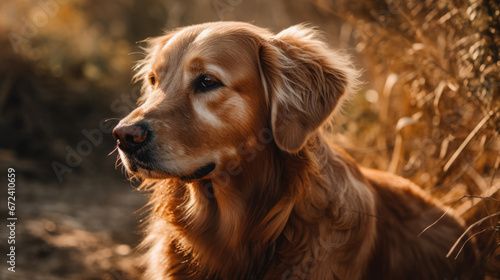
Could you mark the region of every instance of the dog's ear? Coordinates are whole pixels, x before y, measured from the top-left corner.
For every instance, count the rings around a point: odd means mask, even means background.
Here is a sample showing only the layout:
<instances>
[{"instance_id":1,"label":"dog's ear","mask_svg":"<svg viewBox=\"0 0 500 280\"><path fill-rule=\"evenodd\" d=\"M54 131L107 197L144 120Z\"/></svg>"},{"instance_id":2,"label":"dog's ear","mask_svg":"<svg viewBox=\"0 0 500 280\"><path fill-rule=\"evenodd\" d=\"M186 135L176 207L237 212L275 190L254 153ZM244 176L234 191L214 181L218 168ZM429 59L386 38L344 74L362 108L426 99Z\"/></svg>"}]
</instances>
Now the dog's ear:
<instances>
[{"instance_id":1,"label":"dog's ear","mask_svg":"<svg viewBox=\"0 0 500 280\"><path fill-rule=\"evenodd\" d=\"M358 74L352 67L350 61L345 55L341 55L328 48L321 40L317 39L316 32L312 29L301 26L293 26L270 38L262 44L259 52L262 79L271 108L271 125L275 141L279 148L290 153L296 153L304 147L309 137L317 131L332 114L345 94L347 89L355 84Z\"/></svg>"}]
</instances>

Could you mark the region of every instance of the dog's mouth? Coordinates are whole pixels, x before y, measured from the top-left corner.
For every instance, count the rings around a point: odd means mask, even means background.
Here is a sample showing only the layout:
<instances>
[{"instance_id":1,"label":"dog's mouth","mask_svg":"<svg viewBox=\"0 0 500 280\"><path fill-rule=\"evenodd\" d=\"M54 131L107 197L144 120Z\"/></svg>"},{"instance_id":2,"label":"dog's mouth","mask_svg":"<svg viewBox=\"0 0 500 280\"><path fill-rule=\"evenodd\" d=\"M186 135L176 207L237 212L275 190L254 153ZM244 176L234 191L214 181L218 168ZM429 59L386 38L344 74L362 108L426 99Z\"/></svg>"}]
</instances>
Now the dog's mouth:
<instances>
[{"instance_id":1,"label":"dog's mouth","mask_svg":"<svg viewBox=\"0 0 500 280\"><path fill-rule=\"evenodd\" d=\"M216 164L213 161L197 169L193 172L189 174L184 175L175 168L170 168L166 169L162 166L158 164L154 158L147 154L141 153L135 153L131 155L124 153L120 153L122 161L128 170L133 173L147 177L152 176L156 178L169 177L177 177L183 180L197 180L202 178L208 175L216 168Z\"/></svg>"},{"instance_id":2,"label":"dog's mouth","mask_svg":"<svg viewBox=\"0 0 500 280\"><path fill-rule=\"evenodd\" d=\"M198 169L193 173L189 175L185 176L180 176L181 180L195 180L200 179L208 175L215 169L216 165L216 164L212 162Z\"/></svg>"},{"instance_id":3,"label":"dog's mouth","mask_svg":"<svg viewBox=\"0 0 500 280\"><path fill-rule=\"evenodd\" d=\"M152 172L160 172L157 174L163 174L168 177L175 176L175 175L165 171L160 171L162 170L153 164L147 163L136 159L134 160L129 160L130 164L129 166L132 172L137 173L144 173L139 170L139 168L144 170L148 174L142 174L148 176L152 175ZM185 181L196 180L200 179L210 174L215 168L216 164L213 162L199 168L191 174L183 176L180 176L180 179Z\"/></svg>"}]
</instances>

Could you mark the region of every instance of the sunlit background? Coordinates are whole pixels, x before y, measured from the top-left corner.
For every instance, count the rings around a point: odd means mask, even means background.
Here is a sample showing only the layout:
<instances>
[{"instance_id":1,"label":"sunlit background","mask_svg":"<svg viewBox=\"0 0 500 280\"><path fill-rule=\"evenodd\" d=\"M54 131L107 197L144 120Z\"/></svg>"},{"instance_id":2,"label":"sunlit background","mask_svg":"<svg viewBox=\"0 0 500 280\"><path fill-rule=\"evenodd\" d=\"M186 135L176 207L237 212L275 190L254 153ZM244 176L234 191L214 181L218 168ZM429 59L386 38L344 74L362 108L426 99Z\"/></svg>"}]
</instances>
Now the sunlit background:
<instances>
[{"instance_id":1,"label":"sunlit background","mask_svg":"<svg viewBox=\"0 0 500 280\"><path fill-rule=\"evenodd\" d=\"M477 238L482 251L484 269L492 279L500 278L500 227L498 216L500 212L500 142L498 135L500 128L500 49L500 5L498 1L398 0L354 1L339 0L295 1L235 0L120 0L108 1L86 0L17 0L0 2L0 170L5 191L7 168L13 167L17 173L16 190L16 273L8 272L6 263L8 247L5 241L8 234L3 221L7 214L7 201L2 193L0 213L2 218L0 279L137 279L141 273L140 256L134 249L140 239L141 208L147 201L145 194L134 189L135 185L127 181L120 168L115 168L116 154L108 155L116 144L109 133L118 120L134 108L135 101L140 94L138 86L130 81L134 64L143 57L140 41L178 27L210 21L233 20L249 22L276 32L292 25L305 22L318 27L329 44L351 55L357 68L363 69L364 84L345 110L344 118L336 119L332 133L333 140L363 165L390 171L411 179L433 194L464 218Z\"/></svg>"}]
</instances>

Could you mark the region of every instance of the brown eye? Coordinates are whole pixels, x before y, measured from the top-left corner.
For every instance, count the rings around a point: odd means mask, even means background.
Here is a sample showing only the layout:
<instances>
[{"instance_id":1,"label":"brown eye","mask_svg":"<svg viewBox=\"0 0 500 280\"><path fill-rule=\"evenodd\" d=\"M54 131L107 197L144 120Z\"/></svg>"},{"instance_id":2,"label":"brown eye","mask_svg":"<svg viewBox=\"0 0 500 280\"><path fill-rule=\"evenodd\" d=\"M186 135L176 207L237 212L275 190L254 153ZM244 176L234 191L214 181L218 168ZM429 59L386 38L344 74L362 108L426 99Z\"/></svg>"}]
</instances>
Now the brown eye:
<instances>
[{"instance_id":1,"label":"brown eye","mask_svg":"<svg viewBox=\"0 0 500 280\"><path fill-rule=\"evenodd\" d=\"M156 84L157 80L154 74L150 74L148 78L149 81L152 86L154 86Z\"/></svg>"},{"instance_id":2,"label":"brown eye","mask_svg":"<svg viewBox=\"0 0 500 280\"><path fill-rule=\"evenodd\" d=\"M221 86L223 86L223 84L213 77L209 75L201 75L195 80L194 87L196 92L206 92L212 90Z\"/></svg>"},{"instance_id":3,"label":"brown eye","mask_svg":"<svg viewBox=\"0 0 500 280\"><path fill-rule=\"evenodd\" d=\"M201 86L205 88L209 88L217 84L217 81L211 77L209 76L204 76L201 80Z\"/></svg>"}]
</instances>

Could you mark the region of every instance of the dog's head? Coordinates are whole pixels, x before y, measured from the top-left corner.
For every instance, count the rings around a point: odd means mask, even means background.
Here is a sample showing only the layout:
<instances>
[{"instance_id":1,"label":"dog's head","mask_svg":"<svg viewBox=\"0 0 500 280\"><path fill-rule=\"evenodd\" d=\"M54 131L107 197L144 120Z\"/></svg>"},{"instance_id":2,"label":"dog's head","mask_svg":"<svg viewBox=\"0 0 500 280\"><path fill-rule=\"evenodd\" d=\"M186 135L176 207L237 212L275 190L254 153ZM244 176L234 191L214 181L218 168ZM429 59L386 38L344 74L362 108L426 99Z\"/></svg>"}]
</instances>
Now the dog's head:
<instances>
[{"instance_id":1,"label":"dog's head","mask_svg":"<svg viewBox=\"0 0 500 280\"><path fill-rule=\"evenodd\" d=\"M236 168L243 160L245 150L261 151L261 145L270 145L285 153L296 153L303 149L308 140L332 114L343 97L346 89L354 84L357 74L346 57L331 50L317 38L314 30L301 26L291 27L276 35L249 24L234 22L219 22L192 26L169 32L163 36L149 40L148 55L139 66L137 77L143 81L143 95L140 101L140 106L123 119L113 131L113 135L117 141L121 158L128 171L146 178L160 178L177 177L187 179L198 179L211 176L228 168Z\"/></svg>"}]
</instances>

